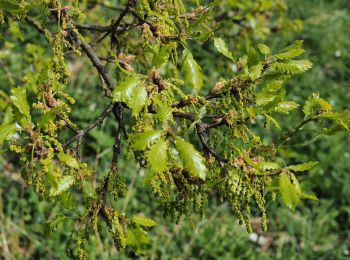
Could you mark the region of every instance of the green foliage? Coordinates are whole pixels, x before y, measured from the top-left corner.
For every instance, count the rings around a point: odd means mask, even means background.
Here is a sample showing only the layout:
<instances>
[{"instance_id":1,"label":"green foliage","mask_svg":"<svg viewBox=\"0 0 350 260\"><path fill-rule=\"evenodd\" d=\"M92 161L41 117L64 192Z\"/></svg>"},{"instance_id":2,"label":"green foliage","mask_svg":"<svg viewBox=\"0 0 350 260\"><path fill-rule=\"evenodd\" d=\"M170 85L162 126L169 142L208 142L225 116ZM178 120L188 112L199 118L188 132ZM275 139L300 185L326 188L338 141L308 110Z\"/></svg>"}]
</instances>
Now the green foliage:
<instances>
[{"instance_id":1,"label":"green foliage","mask_svg":"<svg viewBox=\"0 0 350 260\"><path fill-rule=\"evenodd\" d=\"M214 45L217 50L231 60L234 61L233 55L232 54L229 50L226 44L222 38L214 38Z\"/></svg>"},{"instance_id":2,"label":"green foliage","mask_svg":"<svg viewBox=\"0 0 350 260\"><path fill-rule=\"evenodd\" d=\"M298 137L310 125L318 135L331 135L348 129L350 122L348 112L335 109L317 94L312 94L303 105L304 118L292 123L285 122L298 114L302 99L298 96L290 100L286 90L287 80L310 69L313 63L306 59L296 60L304 51L301 39L275 53L273 45L260 43L273 31L282 31L289 28L298 29L298 21L283 17L286 7L283 1L216 1L209 3L174 0L171 4L167 1L120 1L124 6L121 12L107 11L114 4L97 1L93 3L75 1L71 3L56 1L0 1L5 18L1 37L6 39L1 54L9 64L13 62L12 52L22 48L21 64L10 68L1 79L10 86L1 94L0 113L4 116L0 123L0 142L6 150L6 161L17 156L24 181L39 195L40 200L47 201L58 207L58 216L43 226L47 234L58 232L60 223L67 218L72 218L69 255L85 260L88 256L87 246L102 237L119 251L147 254L152 239L144 229L154 227L156 222L146 217L135 216L135 205L129 201L134 185L142 190L141 197L147 194L147 201L161 205L156 210L140 210L143 214L157 215L159 210L168 220L179 223L185 218L189 222L199 214L204 215L208 202L227 205L250 234L254 231L251 217L259 217L262 230L267 230L267 208L277 194L288 208L294 210L303 198L315 200L315 196L302 192L302 188L293 172L307 171L316 166L314 162L295 165L293 161L287 163L278 155L292 140L299 146ZM80 69L84 71L84 79L73 80ZM229 59L217 59L219 52ZM102 88L101 95L96 92L92 87ZM89 109L90 113L82 113L82 109ZM274 129L268 123L278 127L278 132ZM139 178L145 184L141 189ZM75 87L84 91L74 92ZM127 182L130 188L125 193ZM297 161L309 161L304 158Z\"/></svg>"},{"instance_id":3,"label":"green foliage","mask_svg":"<svg viewBox=\"0 0 350 260\"><path fill-rule=\"evenodd\" d=\"M203 85L203 77L201 72L201 68L198 63L194 60L192 53L187 49L184 49L183 54L182 52L183 66L183 71L185 75L186 82L187 82L193 87L197 89L200 89Z\"/></svg>"},{"instance_id":4,"label":"green foliage","mask_svg":"<svg viewBox=\"0 0 350 260\"><path fill-rule=\"evenodd\" d=\"M151 146L148 152L146 152L146 156L148 161L149 161L150 167L153 171L158 172L162 172L166 170L167 168L167 153L168 147L167 142L161 139L157 141L156 142L156 143Z\"/></svg>"},{"instance_id":5,"label":"green foliage","mask_svg":"<svg viewBox=\"0 0 350 260\"><path fill-rule=\"evenodd\" d=\"M132 147L135 151L142 150L146 149L148 147L158 139L161 137L162 131L160 130L147 130L149 131L145 131L142 133L138 134L135 136L135 140Z\"/></svg>"},{"instance_id":6,"label":"green foliage","mask_svg":"<svg viewBox=\"0 0 350 260\"><path fill-rule=\"evenodd\" d=\"M279 177L279 190L281 194L281 198L284 204L291 209L294 210L296 206L299 202L301 197L301 193L300 186L296 179L294 175L283 172Z\"/></svg>"},{"instance_id":7,"label":"green foliage","mask_svg":"<svg viewBox=\"0 0 350 260\"><path fill-rule=\"evenodd\" d=\"M176 149L183 164L184 169L188 171L191 175L195 177L199 177L200 179L205 180L207 174L207 170L204 157L195 149L193 145L178 137L175 138L175 143Z\"/></svg>"}]
</instances>

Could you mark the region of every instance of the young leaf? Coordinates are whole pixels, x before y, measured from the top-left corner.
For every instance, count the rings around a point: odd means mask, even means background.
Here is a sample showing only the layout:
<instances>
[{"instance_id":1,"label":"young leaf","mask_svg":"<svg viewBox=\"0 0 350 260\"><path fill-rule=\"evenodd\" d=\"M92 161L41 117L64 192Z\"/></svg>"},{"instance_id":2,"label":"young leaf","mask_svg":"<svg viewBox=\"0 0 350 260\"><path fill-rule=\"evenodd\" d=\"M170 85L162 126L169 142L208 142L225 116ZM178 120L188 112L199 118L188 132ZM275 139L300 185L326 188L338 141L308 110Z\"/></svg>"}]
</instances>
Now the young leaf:
<instances>
[{"instance_id":1,"label":"young leaf","mask_svg":"<svg viewBox=\"0 0 350 260\"><path fill-rule=\"evenodd\" d=\"M57 155L59 160L65 163L68 167L76 169L79 169L79 164L76 158L69 154L63 153L65 152L61 152Z\"/></svg>"},{"instance_id":2,"label":"young leaf","mask_svg":"<svg viewBox=\"0 0 350 260\"><path fill-rule=\"evenodd\" d=\"M294 110L299 107L299 106L300 105L293 101L284 101L277 104L274 109L276 112L280 112L282 113L289 114L290 111Z\"/></svg>"},{"instance_id":3,"label":"young leaf","mask_svg":"<svg viewBox=\"0 0 350 260\"><path fill-rule=\"evenodd\" d=\"M234 61L234 59L232 54L228 49L228 48L226 44L222 38L214 38L214 45L217 50L225 56L231 60Z\"/></svg>"},{"instance_id":4,"label":"young leaf","mask_svg":"<svg viewBox=\"0 0 350 260\"><path fill-rule=\"evenodd\" d=\"M126 231L126 244L131 247L134 252L138 254L144 254L146 250L146 247L149 242L149 238L147 232L141 228L128 228Z\"/></svg>"},{"instance_id":5,"label":"young leaf","mask_svg":"<svg viewBox=\"0 0 350 260\"><path fill-rule=\"evenodd\" d=\"M302 54L305 50L301 48L303 41L301 40L297 40L291 45L282 50L281 51L281 52L273 56L275 59L280 60L285 60L292 59Z\"/></svg>"},{"instance_id":6,"label":"young leaf","mask_svg":"<svg viewBox=\"0 0 350 260\"><path fill-rule=\"evenodd\" d=\"M291 60L293 61L285 62L276 62L272 64L272 67L278 72L279 72L283 74L290 75L298 74L304 72L308 70L312 67L313 64L310 61L306 60Z\"/></svg>"},{"instance_id":7,"label":"young leaf","mask_svg":"<svg viewBox=\"0 0 350 260\"><path fill-rule=\"evenodd\" d=\"M197 177L203 180L205 180L207 172L207 170L204 157L195 149L193 145L187 142L181 138L179 137L175 137L175 145L176 149L179 153L180 158L183 164L185 170L187 170L192 176Z\"/></svg>"},{"instance_id":8,"label":"young leaf","mask_svg":"<svg viewBox=\"0 0 350 260\"><path fill-rule=\"evenodd\" d=\"M318 162L311 161L306 163L296 165L292 165L288 166L289 169L295 172L298 172L307 171L315 167L318 163Z\"/></svg>"},{"instance_id":9,"label":"young leaf","mask_svg":"<svg viewBox=\"0 0 350 260\"><path fill-rule=\"evenodd\" d=\"M156 223L154 220L141 216L136 216L136 215L131 218L131 221L138 225L146 227L153 227L157 225L157 221Z\"/></svg>"},{"instance_id":10,"label":"young leaf","mask_svg":"<svg viewBox=\"0 0 350 260\"><path fill-rule=\"evenodd\" d=\"M264 171L280 169L280 167L278 163L274 162L260 162L257 164L257 168L262 171Z\"/></svg>"},{"instance_id":11,"label":"young leaf","mask_svg":"<svg viewBox=\"0 0 350 260\"><path fill-rule=\"evenodd\" d=\"M154 57L154 65L158 67L159 66L163 64L164 62L168 60L171 52L175 47L176 49L176 43L174 42L164 45L162 45L159 49L159 50Z\"/></svg>"},{"instance_id":12,"label":"young leaf","mask_svg":"<svg viewBox=\"0 0 350 260\"><path fill-rule=\"evenodd\" d=\"M332 106L326 101L324 99L320 98L318 93L313 93L312 95L308 97L303 107L303 111L306 116L308 116L316 114L322 112L320 111L326 112L332 110Z\"/></svg>"},{"instance_id":13,"label":"young leaf","mask_svg":"<svg viewBox=\"0 0 350 260\"><path fill-rule=\"evenodd\" d=\"M249 68L249 78L253 81L257 80L261 75L262 73L263 66L261 62L259 62L259 63Z\"/></svg>"},{"instance_id":14,"label":"young leaf","mask_svg":"<svg viewBox=\"0 0 350 260\"><path fill-rule=\"evenodd\" d=\"M203 84L203 77L201 72L201 68L198 64L194 59L192 54L188 49L184 49L183 54L182 52L183 62L183 70L185 74L185 79L190 85L191 86L197 89L201 88Z\"/></svg>"},{"instance_id":15,"label":"young leaf","mask_svg":"<svg viewBox=\"0 0 350 260\"><path fill-rule=\"evenodd\" d=\"M0 144L6 140L9 140L16 132L16 126L13 124L2 124L4 125L0 125Z\"/></svg>"},{"instance_id":16,"label":"young leaf","mask_svg":"<svg viewBox=\"0 0 350 260\"><path fill-rule=\"evenodd\" d=\"M281 128L281 127L277 120L273 117L267 114L264 114L264 115L266 119L266 125L267 125L271 122L276 128L280 130Z\"/></svg>"},{"instance_id":17,"label":"young leaf","mask_svg":"<svg viewBox=\"0 0 350 260\"><path fill-rule=\"evenodd\" d=\"M316 196L313 194L311 194L301 193L301 197L306 199L313 200L317 201L318 200L317 196Z\"/></svg>"},{"instance_id":18,"label":"young leaf","mask_svg":"<svg viewBox=\"0 0 350 260\"><path fill-rule=\"evenodd\" d=\"M163 128L164 127L168 124L168 122L173 120L172 110L170 106L160 101L157 101L156 104L157 105L156 116L163 124Z\"/></svg>"},{"instance_id":19,"label":"young leaf","mask_svg":"<svg viewBox=\"0 0 350 260\"><path fill-rule=\"evenodd\" d=\"M75 178L73 176L69 175L66 176L65 176L58 182L57 187L58 188L51 188L50 192L50 196L56 196L67 190L74 184Z\"/></svg>"},{"instance_id":20,"label":"young leaf","mask_svg":"<svg viewBox=\"0 0 350 260\"><path fill-rule=\"evenodd\" d=\"M149 151L146 152L146 156L149 163L150 168L154 171L157 172L162 172L166 170L167 168L167 152L168 146L165 140L161 139L160 138L157 142L150 147Z\"/></svg>"},{"instance_id":21,"label":"young leaf","mask_svg":"<svg viewBox=\"0 0 350 260\"><path fill-rule=\"evenodd\" d=\"M133 150L137 151L139 150L143 150L145 149L158 139L161 137L162 131L163 130L150 130L136 135L133 146L132 145Z\"/></svg>"},{"instance_id":22,"label":"young leaf","mask_svg":"<svg viewBox=\"0 0 350 260\"><path fill-rule=\"evenodd\" d=\"M294 185L291 181L288 173L284 172L280 174L279 179L279 188L281 196L282 202L288 207L293 210L294 210L296 206L300 200L301 196L301 193L296 185Z\"/></svg>"},{"instance_id":23,"label":"young leaf","mask_svg":"<svg viewBox=\"0 0 350 260\"><path fill-rule=\"evenodd\" d=\"M123 102L127 103L130 99L133 92L133 89L140 84L140 79L134 74L127 77L127 78L119 82L115 87L112 94L113 96L113 101L116 102Z\"/></svg>"},{"instance_id":24,"label":"young leaf","mask_svg":"<svg viewBox=\"0 0 350 260\"><path fill-rule=\"evenodd\" d=\"M256 65L260 62L259 55L255 49L254 48L250 48L248 51L248 58L247 62L248 68L250 68Z\"/></svg>"},{"instance_id":25,"label":"young leaf","mask_svg":"<svg viewBox=\"0 0 350 260\"><path fill-rule=\"evenodd\" d=\"M26 89L18 87L19 88L12 89L11 91L12 95L10 97L13 102L14 106L16 106L22 115L23 115L28 118L30 118L30 109L26 96Z\"/></svg>"},{"instance_id":26,"label":"young leaf","mask_svg":"<svg viewBox=\"0 0 350 260\"><path fill-rule=\"evenodd\" d=\"M43 231L46 236L50 236L58 227L60 225L61 225L66 218L64 215L57 215L50 221L48 221L43 224Z\"/></svg>"},{"instance_id":27,"label":"young leaf","mask_svg":"<svg viewBox=\"0 0 350 260\"><path fill-rule=\"evenodd\" d=\"M130 100L127 102L128 106L132 109L132 114L133 116L137 116L140 112L144 106L146 102L147 98L147 92L144 86L142 85L138 85L140 86L137 86L133 89Z\"/></svg>"},{"instance_id":28,"label":"young leaf","mask_svg":"<svg viewBox=\"0 0 350 260\"><path fill-rule=\"evenodd\" d=\"M264 55L269 55L271 52L271 50L267 45L263 44L259 43L261 44L258 44L258 48L260 52Z\"/></svg>"},{"instance_id":29,"label":"young leaf","mask_svg":"<svg viewBox=\"0 0 350 260\"><path fill-rule=\"evenodd\" d=\"M96 199L97 197L97 195L95 189L93 187L91 182L84 180L82 182L82 188L85 198L91 198Z\"/></svg>"}]
</instances>

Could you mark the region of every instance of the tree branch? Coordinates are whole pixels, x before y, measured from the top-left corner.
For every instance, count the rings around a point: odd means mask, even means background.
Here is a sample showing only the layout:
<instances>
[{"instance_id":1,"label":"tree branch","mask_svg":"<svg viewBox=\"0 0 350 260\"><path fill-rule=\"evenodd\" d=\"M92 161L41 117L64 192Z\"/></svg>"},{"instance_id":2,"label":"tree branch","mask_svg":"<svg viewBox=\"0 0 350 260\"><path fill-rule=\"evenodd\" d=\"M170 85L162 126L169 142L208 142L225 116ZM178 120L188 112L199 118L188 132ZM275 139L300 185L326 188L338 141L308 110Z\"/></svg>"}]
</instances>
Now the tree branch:
<instances>
[{"instance_id":1,"label":"tree branch","mask_svg":"<svg viewBox=\"0 0 350 260\"><path fill-rule=\"evenodd\" d=\"M114 105L113 103L110 103L98 117L85 128L77 132L77 135L74 136L67 141L64 146L66 148L75 141L79 141L78 142L88 133L93 129L99 125L100 125L112 110Z\"/></svg>"}]
</instances>

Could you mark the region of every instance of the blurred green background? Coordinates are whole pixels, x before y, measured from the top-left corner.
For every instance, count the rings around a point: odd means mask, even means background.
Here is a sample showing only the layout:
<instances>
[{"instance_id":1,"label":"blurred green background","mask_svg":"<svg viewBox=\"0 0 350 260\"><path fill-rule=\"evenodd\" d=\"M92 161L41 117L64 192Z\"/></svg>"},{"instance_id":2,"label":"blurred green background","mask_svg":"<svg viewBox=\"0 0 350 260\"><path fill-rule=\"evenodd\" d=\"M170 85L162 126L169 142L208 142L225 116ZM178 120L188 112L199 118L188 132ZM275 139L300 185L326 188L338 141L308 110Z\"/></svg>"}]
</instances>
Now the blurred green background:
<instances>
[{"instance_id":1,"label":"blurred green background","mask_svg":"<svg viewBox=\"0 0 350 260\"><path fill-rule=\"evenodd\" d=\"M231 214L226 206L216 206L213 200L204 220L194 218L192 228L186 223L170 224L162 219L156 203L152 202L150 192L142 184L142 178L136 177L143 174L142 170L135 172L131 162L123 161L121 166L129 184L127 196L123 203L129 212L143 212L147 215L155 216L160 225L151 232L151 243L148 256L143 259L312 259L350 259L350 135L346 132L329 138L317 139L305 146L294 147L296 152L284 151L283 156L291 161L301 161L316 160L322 163L313 170L301 178L305 191L315 193L319 198L319 202L305 201L293 212L275 203L268 204L269 220L269 230L266 234L259 230L259 219L252 219L255 233L250 236ZM318 92L337 109L349 109L350 93L350 0L288 0L288 16L293 19L302 19L304 27L300 33L290 32L271 34L265 41L275 50L282 48L296 39L303 39L306 52L305 57L314 63L312 70L297 77L288 83L288 95L300 103L313 92ZM63 226L50 239L42 235L42 225L47 219L55 215L59 206L52 206L45 202L39 202L33 191L27 188L13 164L0 160L0 259L8 257L15 259L66 259L65 244L68 234ZM73 117L82 122L88 122L98 114L93 107L98 103L105 102L101 96L101 101L92 89L87 91L83 77L93 69L82 66L73 77L69 87L73 96L82 96L76 106L87 106L82 101L92 96L96 97L93 103L86 107L91 113L73 112ZM90 136L92 145L85 147L96 153L94 164L96 169L106 169L107 161L102 158L111 156L110 143L112 137L104 134L110 126L105 124L102 129L94 130ZM117 257L109 237L92 237L89 247L90 259L124 259L136 257L128 251ZM299 136L301 143L305 142L310 136ZM286 125L294 125L292 119Z\"/></svg>"}]
</instances>

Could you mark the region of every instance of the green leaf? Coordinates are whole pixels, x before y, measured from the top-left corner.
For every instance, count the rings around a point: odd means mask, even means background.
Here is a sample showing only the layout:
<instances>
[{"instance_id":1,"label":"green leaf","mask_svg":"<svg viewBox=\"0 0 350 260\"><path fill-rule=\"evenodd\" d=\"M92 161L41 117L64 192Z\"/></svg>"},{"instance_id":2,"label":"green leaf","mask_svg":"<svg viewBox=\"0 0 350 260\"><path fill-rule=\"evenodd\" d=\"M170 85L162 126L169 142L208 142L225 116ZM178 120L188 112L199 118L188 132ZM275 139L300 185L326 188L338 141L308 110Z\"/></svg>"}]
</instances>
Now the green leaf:
<instances>
[{"instance_id":1,"label":"green leaf","mask_svg":"<svg viewBox=\"0 0 350 260\"><path fill-rule=\"evenodd\" d=\"M26 89L18 87L19 88L12 89L11 91L12 95L10 97L13 102L14 106L17 107L21 114L25 116L26 118L30 118L30 108L26 98Z\"/></svg>"},{"instance_id":2,"label":"green leaf","mask_svg":"<svg viewBox=\"0 0 350 260\"><path fill-rule=\"evenodd\" d=\"M249 78L253 81L254 81L261 77L263 66L261 62L259 62L259 63L249 68Z\"/></svg>"},{"instance_id":3,"label":"green leaf","mask_svg":"<svg viewBox=\"0 0 350 260\"><path fill-rule=\"evenodd\" d=\"M15 1L9 0L0 0L0 10L4 10L12 12L17 13L23 10L23 5Z\"/></svg>"},{"instance_id":4,"label":"green leaf","mask_svg":"<svg viewBox=\"0 0 350 260\"><path fill-rule=\"evenodd\" d=\"M265 55L269 55L271 52L271 50L267 45L263 44L259 43L261 44L258 44L258 48L261 53L261 54Z\"/></svg>"},{"instance_id":5,"label":"green leaf","mask_svg":"<svg viewBox=\"0 0 350 260\"><path fill-rule=\"evenodd\" d=\"M285 60L292 59L300 55L305 52L305 50L301 48L303 41L301 40L297 40L291 45L287 47L277 54L273 56L275 59L280 60Z\"/></svg>"},{"instance_id":6,"label":"green leaf","mask_svg":"<svg viewBox=\"0 0 350 260\"><path fill-rule=\"evenodd\" d=\"M147 232L141 228L128 228L126 231L126 244L131 247L131 248L135 253L140 254L144 254L146 251L146 246L147 246L149 242L149 238Z\"/></svg>"},{"instance_id":7,"label":"green leaf","mask_svg":"<svg viewBox=\"0 0 350 260\"><path fill-rule=\"evenodd\" d=\"M181 138L179 137L175 137L175 147L179 154L179 156L183 164L185 170L187 170L192 176L200 178L200 179L205 180L207 172L207 169L205 163L205 158L195 149L193 145L187 142Z\"/></svg>"},{"instance_id":8,"label":"green leaf","mask_svg":"<svg viewBox=\"0 0 350 260\"><path fill-rule=\"evenodd\" d=\"M280 167L278 163L274 162L260 162L257 164L257 168L262 171L264 171L280 169Z\"/></svg>"},{"instance_id":9,"label":"green leaf","mask_svg":"<svg viewBox=\"0 0 350 260\"><path fill-rule=\"evenodd\" d=\"M164 45L162 45L159 49L159 50L156 54L154 58L154 65L158 67L168 60L171 52L175 47L176 49L176 43L174 42Z\"/></svg>"},{"instance_id":10,"label":"green leaf","mask_svg":"<svg viewBox=\"0 0 350 260\"><path fill-rule=\"evenodd\" d=\"M293 210L294 210L296 206L300 200L301 196L300 187L298 187L291 182L290 178L288 173L284 172L280 174L279 179L279 188L281 196L282 202L288 207Z\"/></svg>"},{"instance_id":11,"label":"green leaf","mask_svg":"<svg viewBox=\"0 0 350 260\"><path fill-rule=\"evenodd\" d=\"M57 229L59 225L61 225L66 218L64 215L56 215L52 220L48 221L43 224L43 231L46 236L51 236L53 232Z\"/></svg>"},{"instance_id":12,"label":"green leaf","mask_svg":"<svg viewBox=\"0 0 350 260\"><path fill-rule=\"evenodd\" d=\"M163 127L166 127L168 123L168 122L173 120L173 116L171 107L168 105L158 100L157 100L156 104L157 106L156 113L156 117L163 123Z\"/></svg>"},{"instance_id":13,"label":"green leaf","mask_svg":"<svg viewBox=\"0 0 350 260\"><path fill-rule=\"evenodd\" d=\"M318 163L318 162L311 161L306 163L296 165L292 165L288 166L289 169L295 172L298 172L307 171L315 167Z\"/></svg>"},{"instance_id":14,"label":"green leaf","mask_svg":"<svg viewBox=\"0 0 350 260\"><path fill-rule=\"evenodd\" d=\"M314 115L319 113L322 112L326 112L332 110L332 106L326 101L324 99L320 98L318 93L313 93L312 95L308 97L303 107L303 111L306 116Z\"/></svg>"},{"instance_id":15,"label":"green leaf","mask_svg":"<svg viewBox=\"0 0 350 260\"><path fill-rule=\"evenodd\" d=\"M148 168L146 168L145 173L143 179L143 183L144 185L149 183L150 181L156 174L152 169Z\"/></svg>"},{"instance_id":16,"label":"green leaf","mask_svg":"<svg viewBox=\"0 0 350 260\"><path fill-rule=\"evenodd\" d=\"M313 194L311 194L301 193L301 197L306 199L313 200L317 201L318 200L317 196L316 196Z\"/></svg>"},{"instance_id":17,"label":"green leaf","mask_svg":"<svg viewBox=\"0 0 350 260\"><path fill-rule=\"evenodd\" d=\"M4 142L5 140L9 140L16 132L16 126L13 124L2 124L4 125L0 125L0 144Z\"/></svg>"},{"instance_id":18,"label":"green leaf","mask_svg":"<svg viewBox=\"0 0 350 260\"><path fill-rule=\"evenodd\" d=\"M345 119L346 120L350 120L349 114L346 112L325 112L320 115L320 118L328 119L333 120L341 120Z\"/></svg>"},{"instance_id":19,"label":"green leaf","mask_svg":"<svg viewBox=\"0 0 350 260\"><path fill-rule=\"evenodd\" d=\"M195 87L193 88L199 89L202 87L203 83L203 77L201 72L201 68L198 64L194 59L192 54L188 49L184 49L183 54L182 52L183 62L183 68L182 68L185 74L185 78L186 82L190 84L190 86Z\"/></svg>"},{"instance_id":20,"label":"green leaf","mask_svg":"<svg viewBox=\"0 0 350 260\"><path fill-rule=\"evenodd\" d=\"M69 154L63 153L65 152L60 152L57 156L59 160L65 163L68 167L76 169L79 169L79 164L76 158Z\"/></svg>"},{"instance_id":21,"label":"green leaf","mask_svg":"<svg viewBox=\"0 0 350 260\"><path fill-rule=\"evenodd\" d=\"M199 110L189 129L192 130L193 130L196 124L205 116L207 112L206 110L206 106L202 106Z\"/></svg>"},{"instance_id":22,"label":"green leaf","mask_svg":"<svg viewBox=\"0 0 350 260\"><path fill-rule=\"evenodd\" d=\"M262 106L262 109L267 112L271 112L274 111L276 106L282 102L284 98L286 93L285 89L283 89L277 94L279 95L274 96L272 101L267 103ZM261 102L260 100L259 102Z\"/></svg>"},{"instance_id":23,"label":"green leaf","mask_svg":"<svg viewBox=\"0 0 350 260\"><path fill-rule=\"evenodd\" d=\"M44 112L37 124L40 129L41 127L41 129L45 127L49 122L54 120L56 116L56 109L52 109L45 112Z\"/></svg>"},{"instance_id":24,"label":"green leaf","mask_svg":"<svg viewBox=\"0 0 350 260\"><path fill-rule=\"evenodd\" d=\"M342 124L336 124L328 128L323 128L321 132L324 135L328 135L330 136L338 133L339 132L348 130L347 128L349 127L346 127ZM350 127L350 124L349 125Z\"/></svg>"},{"instance_id":25,"label":"green leaf","mask_svg":"<svg viewBox=\"0 0 350 260\"><path fill-rule=\"evenodd\" d=\"M264 114L264 115L266 119L266 123L267 125L271 122L276 128L280 130L281 128L281 127L277 120L273 117L267 114Z\"/></svg>"},{"instance_id":26,"label":"green leaf","mask_svg":"<svg viewBox=\"0 0 350 260\"><path fill-rule=\"evenodd\" d=\"M146 156L149 163L150 168L154 171L157 172L162 172L166 170L167 170L168 166L167 165L167 154L168 146L166 141L160 138L157 142L150 147L149 151L146 152Z\"/></svg>"},{"instance_id":27,"label":"green leaf","mask_svg":"<svg viewBox=\"0 0 350 260\"><path fill-rule=\"evenodd\" d=\"M82 182L82 188L85 198L91 198L96 199L97 197L97 195L95 189L93 187L91 182L84 180Z\"/></svg>"},{"instance_id":28,"label":"green leaf","mask_svg":"<svg viewBox=\"0 0 350 260\"><path fill-rule=\"evenodd\" d=\"M73 209L77 207L77 205L71 192L66 191L61 193L58 196L60 203L64 208L69 209Z\"/></svg>"},{"instance_id":29,"label":"green leaf","mask_svg":"<svg viewBox=\"0 0 350 260\"><path fill-rule=\"evenodd\" d=\"M214 45L217 50L225 56L231 60L234 61L234 59L232 54L228 49L228 48L226 44L222 38L214 38Z\"/></svg>"},{"instance_id":30,"label":"green leaf","mask_svg":"<svg viewBox=\"0 0 350 260\"><path fill-rule=\"evenodd\" d=\"M293 61L283 62L276 62L271 65L277 72L288 75L293 75L301 73L306 71L309 70L312 66L313 65L310 61L306 60L291 60Z\"/></svg>"},{"instance_id":31,"label":"green leaf","mask_svg":"<svg viewBox=\"0 0 350 260\"><path fill-rule=\"evenodd\" d=\"M58 182L57 187L58 188L51 188L50 192L50 196L56 196L67 190L74 184L75 178L73 176L69 175L66 176L65 176Z\"/></svg>"},{"instance_id":32,"label":"green leaf","mask_svg":"<svg viewBox=\"0 0 350 260\"><path fill-rule=\"evenodd\" d=\"M134 88L140 84L140 78L134 74L132 75L131 75L126 78L118 83L115 87L112 93L114 102L123 102L127 103L131 98Z\"/></svg>"},{"instance_id":33,"label":"green leaf","mask_svg":"<svg viewBox=\"0 0 350 260\"><path fill-rule=\"evenodd\" d=\"M143 216L133 216L131 219L131 221L138 225L146 227L153 227L157 225L157 221L156 223L154 220L147 218Z\"/></svg>"},{"instance_id":34,"label":"green leaf","mask_svg":"<svg viewBox=\"0 0 350 260\"><path fill-rule=\"evenodd\" d=\"M247 62L248 68L250 68L258 64L259 63L260 63L259 55L255 49L254 48L250 48L248 52L248 58Z\"/></svg>"},{"instance_id":35,"label":"green leaf","mask_svg":"<svg viewBox=\"0 0 350 260\"><path fill-rule=\"evenodd\" d=\"M149 130L142 133L136 135L134 140L134 144L132 145L132 149L136 151L145 149L148 147L158 139L161 137L162 131L163 130Z\"/></svg>"},{"instance_id":36,"label":"green leaf","mask_svg":"<svg viewBox=\"0 0 350 260\"><path fill-rule=\"evenodd\" d=\"M293 101L284 101L277 104L274 109L276 112L280 112L282 113L289 114L290 111L294 110L299 107L299 106L300 105Z\"/></svg>"},{"instance_id":37,"label":"green leaf","mask_svg":"<svg viewBox=\"0 0 350 260\"><path fill-rule=\"evenodd\" d=\"M137 116L145 105L147 98L147 92L139 77L134 74L128 77L117 84L112 93L114 103L115 102L123 102L127 104L132 110L132 115Z\"/></svg>"},{"instance_id":38,"label":"green leaf","mask_svg":"<svg viewBox=\"0 0 350 260\"><path fill-rule=\"evenodd\" d=\"M133 116L137 116L140 112L144 106L146 102L147 98L147 92L144 86L143 85L139 85L133 89L132 94L130 99L127 103L128 105L132 110L132 114Z\"/></svg>"}]
</instances>

